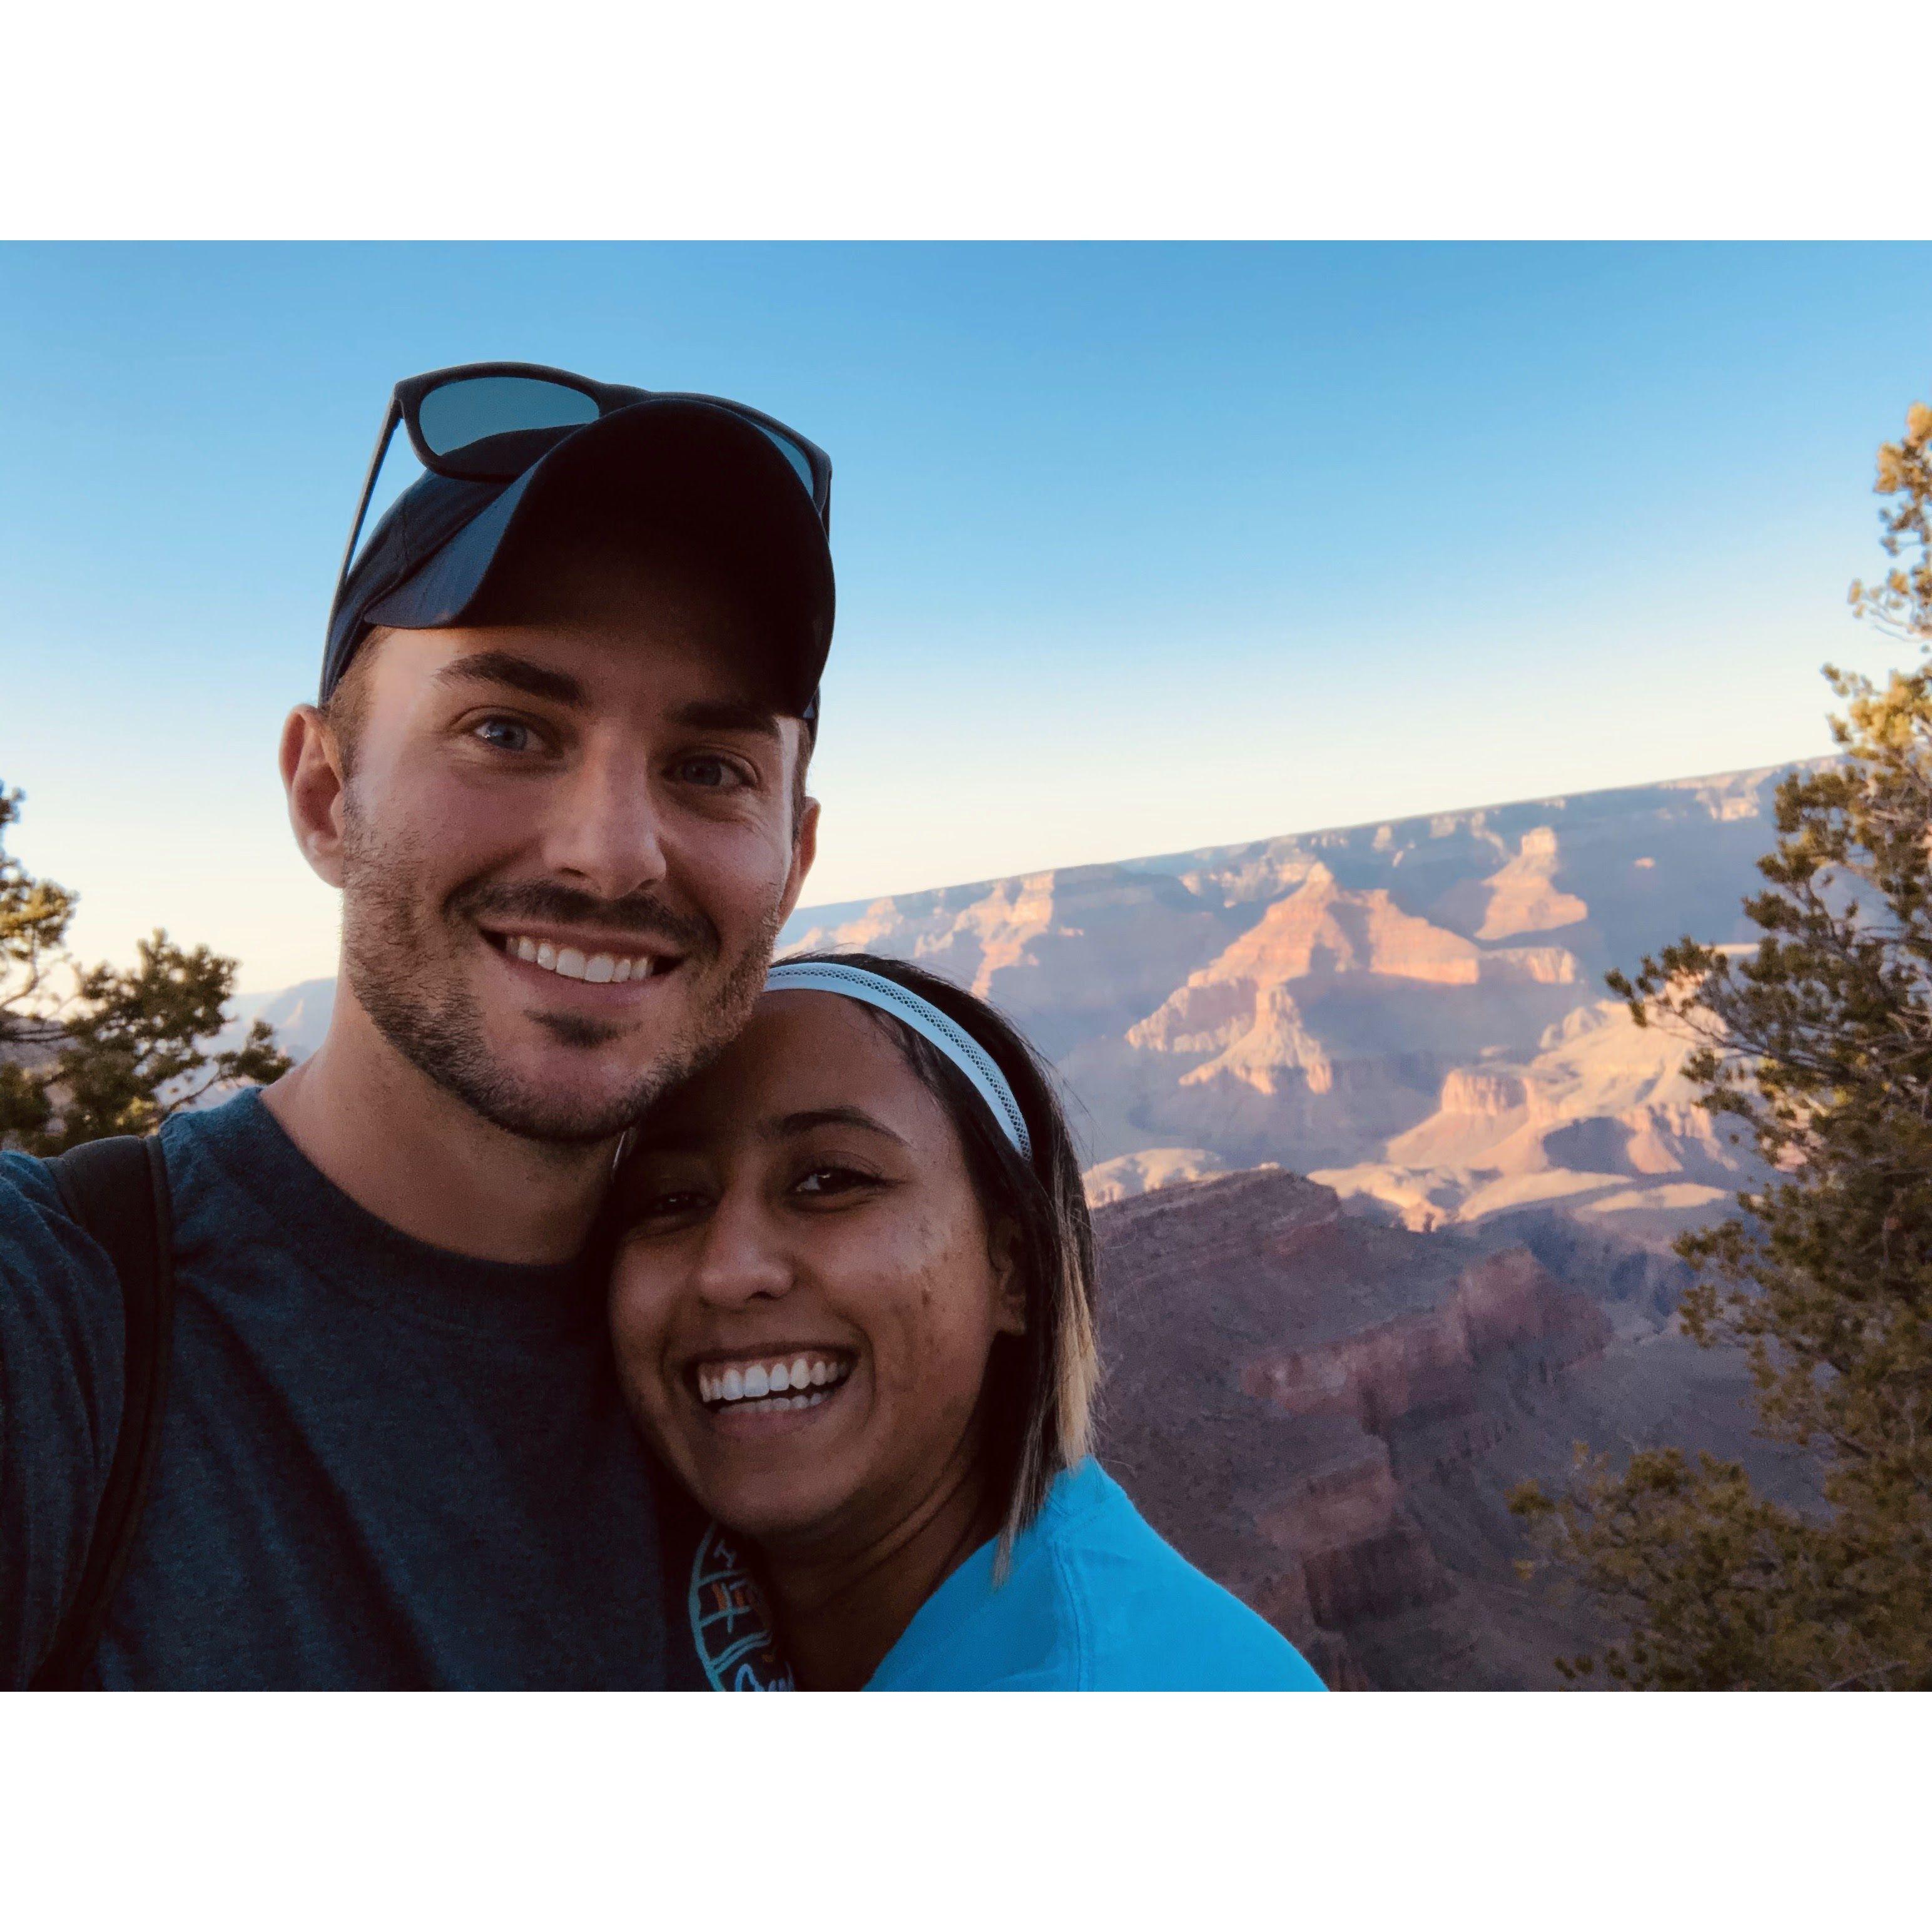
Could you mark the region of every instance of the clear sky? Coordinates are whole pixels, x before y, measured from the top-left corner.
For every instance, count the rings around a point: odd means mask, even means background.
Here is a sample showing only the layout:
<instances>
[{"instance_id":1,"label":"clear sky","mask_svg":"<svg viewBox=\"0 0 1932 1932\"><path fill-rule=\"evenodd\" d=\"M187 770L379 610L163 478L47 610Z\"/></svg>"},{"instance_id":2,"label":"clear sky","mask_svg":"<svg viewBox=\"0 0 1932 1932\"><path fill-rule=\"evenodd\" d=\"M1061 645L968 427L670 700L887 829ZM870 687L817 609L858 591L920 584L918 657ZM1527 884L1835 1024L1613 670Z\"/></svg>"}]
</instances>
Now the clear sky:
<instances>
[{"instance_id":1,"label":"clear sky","mask_svg":"<svg viewBox=\"0 0 1932 1932\"><path fill-rule=\"evenodd\" d=\"M832 452L840 608L814 782L826 813L810 901L830 901L1405 814L1775 762L1826 750L1824 660L1878 670L1896 654L1845 616L1846 581L1878 569L1872 454L1932 386L1932 248L1924 246L598 245L0 247L0 778L30 795L15 848L82 896L77 944L112 958L154 924L239 956L244 990L332 970L336 907L292 849L273 764L280 717L313 692L332 574L388 387L401 374L473 358L546 361L619 382L735 394L795 424Z\"/></svg>"}]
</instances>

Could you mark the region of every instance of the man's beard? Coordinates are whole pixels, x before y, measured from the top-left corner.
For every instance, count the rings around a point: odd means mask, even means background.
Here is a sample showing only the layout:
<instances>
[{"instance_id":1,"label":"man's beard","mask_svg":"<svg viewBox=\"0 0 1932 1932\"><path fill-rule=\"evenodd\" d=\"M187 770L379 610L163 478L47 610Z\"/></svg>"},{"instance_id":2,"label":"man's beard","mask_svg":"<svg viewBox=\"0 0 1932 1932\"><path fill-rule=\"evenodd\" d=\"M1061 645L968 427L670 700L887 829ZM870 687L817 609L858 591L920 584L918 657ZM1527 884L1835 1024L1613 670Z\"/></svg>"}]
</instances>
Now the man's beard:
<instances>
[{"instance_id":1,"label":"man's beard","mask_svg":"<svg viewBox=\"0 0 1932 1932\"><path fill-rule=\"evenodd\" d=\"M728 964L711 998L702 1000L625 1092L607 1099L549 1094L512 1073L490 1051L480 1004L445 950L452 934L479 934L473 916L487 910L564 926L583 922L673 941L683 955L677 971L694 974L721 958L722 940L710 920L674 911L644 896L604 902L552 882L494 887L472 881L432 912L417 890L412 842L378 837L344 797L343 966L351 991L386 1041L411 1064L490 1123L526 1139L583 1145L614 1138L729 1043L746 1023L763 985L783 914L775 902L751 943ZM562 1045L589 1054L620 1036L626 1029L575 1014L530 1015ZM448 964L439 982L431 968Z\"/></svg>"}]
</instances>

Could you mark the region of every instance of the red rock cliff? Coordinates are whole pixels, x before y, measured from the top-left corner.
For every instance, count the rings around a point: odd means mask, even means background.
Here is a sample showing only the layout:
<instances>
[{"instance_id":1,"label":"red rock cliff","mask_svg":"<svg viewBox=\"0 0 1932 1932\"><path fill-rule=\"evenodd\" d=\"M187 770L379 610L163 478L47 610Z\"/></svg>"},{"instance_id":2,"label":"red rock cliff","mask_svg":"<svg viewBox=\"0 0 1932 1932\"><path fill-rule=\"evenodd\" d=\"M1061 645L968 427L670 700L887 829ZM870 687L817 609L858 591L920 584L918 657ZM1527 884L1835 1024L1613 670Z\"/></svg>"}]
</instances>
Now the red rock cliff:
<instances>
[{"instance_id":1,"label":"red rock cliff","mask_svg":"<svg viewBox=\"0 0 1932 1932\"><path fill-rule=\"evenodd\" d=\"M1342 1216L1333 1192L1292 1174L1263 1172L1205 1181L1115 1203L1096 1215L1108 1366L1102 1449L1153 1522L1196 1562L1276 1622L1335 1684L1368 1682L1347 1642L1351 1623L1442 1602L1454 1588L1404 1499L1403 1470L1418 1454L1434 1466L1480 1449L1505 1425L1491 1400L1497 1373L1540 1378L1603 1348L1610 1324L1593 1304L1560 1285L1524 1250L1480 1257L1454 1244Z\"/></svg>"}]
</instances>

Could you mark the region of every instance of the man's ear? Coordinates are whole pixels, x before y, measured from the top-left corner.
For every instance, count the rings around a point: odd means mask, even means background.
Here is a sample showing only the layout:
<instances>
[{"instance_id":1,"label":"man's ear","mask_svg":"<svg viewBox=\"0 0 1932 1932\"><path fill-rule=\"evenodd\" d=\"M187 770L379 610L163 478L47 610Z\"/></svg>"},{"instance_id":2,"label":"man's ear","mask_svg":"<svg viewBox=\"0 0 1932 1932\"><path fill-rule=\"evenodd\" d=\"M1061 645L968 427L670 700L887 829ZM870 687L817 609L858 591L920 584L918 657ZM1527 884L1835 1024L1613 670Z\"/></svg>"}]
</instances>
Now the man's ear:
<instances>
[{"instance_id":1,"label":"man's ear","mask_svg":"<svg viewBox=\"0 0 1932 1932\"><path fill-rule=\"evenodd\" d=\"M329 885L342 886L343 799L345 781L340 748L335 731L316 707L304 704L290 712L282 731L279 760L291 824L298 844L314 871Z\"/></svg>"},{"instance_id":2,"label":"man's ear","mask_svg":"<svg viewBox=\"0 0 1932 1932\"><path fill-rule=\"evenodd\" d=\"M805 880L815 858L817 833L820 809L818 800L808 797L804 800L794 845L790 869L782 903L781 920L788 919L796 905Z\"/></svg>"},{"instance_id":3,"label":"man's ear","mask_svg":"<svg viewBox=\"0 0 1932 1932\"><path fill-rule=\"evenodd\" d=\"M1022 1245L1018 1230L1011 1222L1002 1221L990 1232L989 1251L995 1274L994 1304L996 1328L999 1331L1016 1335L1024 1334L1028 1327L1024 1272L1022 1260Z\"/></svg>"}]
</instances>

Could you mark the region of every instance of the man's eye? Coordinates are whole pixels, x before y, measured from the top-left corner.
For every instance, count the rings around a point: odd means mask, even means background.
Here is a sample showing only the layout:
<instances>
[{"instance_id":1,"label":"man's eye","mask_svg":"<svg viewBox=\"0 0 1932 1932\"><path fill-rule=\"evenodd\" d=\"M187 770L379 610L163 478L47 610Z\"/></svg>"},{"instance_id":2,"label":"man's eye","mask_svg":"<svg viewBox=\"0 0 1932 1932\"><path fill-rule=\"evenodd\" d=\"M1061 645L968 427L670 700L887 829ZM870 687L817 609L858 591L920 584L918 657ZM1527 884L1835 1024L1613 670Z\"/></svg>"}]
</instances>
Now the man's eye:
<instances>
[{"instance_id":1,"label":"man's eye","mask_svg":"<svg viewBox=\"0 0 1932 1932\"><path fill-rule=\"evenodd\" d=\"M674 769L679 782L704 789L724 790L746 782L744 773L730 760L715 756L700 756L680 760Z\"/></svg>"},{"instance_id":2,"label":"man's eye","mask_svg":"<svg viewBox=\"0 0 1932 1932\"><path fill-rule=\"evenodd\" d=\"M514 720L506 718L487 718L474 728L473 735L493 748L511 752L520 752L530 748L535 736L530 727Z\"/></svg>"}]
</instances>

